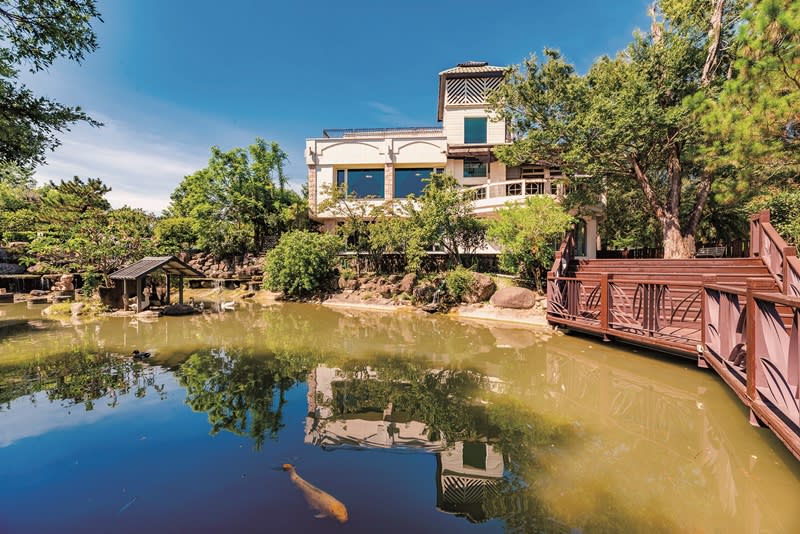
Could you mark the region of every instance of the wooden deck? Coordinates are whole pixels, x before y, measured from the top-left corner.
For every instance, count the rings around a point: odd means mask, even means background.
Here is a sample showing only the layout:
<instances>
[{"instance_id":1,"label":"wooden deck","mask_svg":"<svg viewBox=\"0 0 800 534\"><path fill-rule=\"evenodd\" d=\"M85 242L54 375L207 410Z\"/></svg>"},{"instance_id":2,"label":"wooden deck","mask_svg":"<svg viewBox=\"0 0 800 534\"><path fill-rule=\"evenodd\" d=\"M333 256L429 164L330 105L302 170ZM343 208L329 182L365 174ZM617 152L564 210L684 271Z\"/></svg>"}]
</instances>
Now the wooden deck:
<instances>
[{"instance_id":1,"label":"wooden deck","mask_svg":"<svg viewBox=\"0 0 800 534\"><path fill-rule=\"evenodd\" d=\"M768 211L751 219L751 252L749 258L715 258L686 260L640 259L571 260L573 242L569 234L562 245L547 281L548 320L552 324L696 360L699 366L712 368L750 409L752 424L766 424L800 460L800 265L795 248L787 245L770 224Z\"/></svg>"}]
</instances>

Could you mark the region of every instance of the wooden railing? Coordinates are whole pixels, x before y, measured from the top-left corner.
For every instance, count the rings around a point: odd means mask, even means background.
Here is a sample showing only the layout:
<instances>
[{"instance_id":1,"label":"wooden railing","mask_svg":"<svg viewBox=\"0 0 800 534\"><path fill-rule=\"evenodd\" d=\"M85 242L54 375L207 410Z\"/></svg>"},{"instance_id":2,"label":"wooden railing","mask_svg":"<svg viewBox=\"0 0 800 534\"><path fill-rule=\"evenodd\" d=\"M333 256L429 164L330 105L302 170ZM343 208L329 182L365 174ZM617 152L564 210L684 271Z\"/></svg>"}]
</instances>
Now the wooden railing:
<instances>
[{"instance_id":1,"label":"wooden railing","mask_svg":"<svg viewBox=\"0 0 800 534\"><path fill-rule=\"evenodd\" d=\"M706 278L703 289L703 336L704 360L717 372L752 411L754 421L763 421L784 441L794 454L800 457L800 310L800 298L765 291L775 288L769 281L749 279L745 289L716 284Z\"/></svg>"},{"instance_id":2,"label":"wooden railing","mask_svg":"<svg viewBox=\"0 0 800 534\"><path fill-rule=\"evenodd\" d=\"M760 257L774 278L784 294L800 296L800 262L797 258L797 249L793 246L789 246L770 223L770 213L768 209L750 217L750 256L756 256Z\"/></svg>"},{"instance_id":3,"label":"wooden railing","mask_svg":"<svg viewBox=\"0 0 800 534\"><path fill-rule=\"evenodd\" d=\"M747 395L751 402L751 410L758 419L764 422L783 440L796 456L800 456L800 298L776 294L748 291L747 302L747 356L746 361L747 383Z\"/></svg>"},{"instance_id":4,"label":"wooden railing","mask_svg":"<svg viewBox=\"0 0 800 534\"><path fill-rule=\"evenodd\" d=\"M551 271L555 276L561 276L566 272L568 267L574 256L575 246L575 236L574 231L570 230L566 234L555 254L554 262Z\"/></svg>"},{"instance_id":5,"label":"wooden railing","mask_svg":"<svg viewBox=\"0 0 800 534\"><path fill-rule=\"evenodd\" d=\"M547 286L548 314L551 319L558 318L558 323L602 335L641 343L656 348L691 356L697 354L697 345L701 341L702 287L701 282L662 282L657 276L639 275L636 279L604 273L597 278L584 277L576 278L557 276L555 272L549 272Z\"/></svg>"}]
</instances>

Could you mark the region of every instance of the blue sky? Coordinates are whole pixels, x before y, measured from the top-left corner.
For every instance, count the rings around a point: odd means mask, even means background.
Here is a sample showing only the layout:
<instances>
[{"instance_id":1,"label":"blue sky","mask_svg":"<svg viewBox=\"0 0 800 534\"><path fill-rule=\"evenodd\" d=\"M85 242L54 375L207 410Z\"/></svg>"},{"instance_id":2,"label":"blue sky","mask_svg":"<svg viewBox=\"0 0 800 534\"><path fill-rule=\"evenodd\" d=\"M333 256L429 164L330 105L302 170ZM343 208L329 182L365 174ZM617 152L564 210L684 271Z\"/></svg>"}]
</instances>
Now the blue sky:
<instances>
[{"instance_id":1,"label":"blue sky","mask_svg":"<svg viewBox=\"0 0 800 534\"><path fill-rule=\"evenodd\" d=\"M67 104L80 106L107 125L99 130L80 125L62 136L63 145L48 157L48 165L37 170L38 180L68 178L74 175L101 178L113 188L110 198L115 207L126 204L156 212L168 205L169 195L184 175L205 166L211 144L226 148L248 145L257 135L280 143L290 155L289 173L295 186L305 181L304 139L321 135L322 128L435 125L438 72L466 60L484 60L496 65L517 64L532 52L540 53L544 47L559 48L582 72L602 54L613 54L627 44L634 29L648 27L647 0L599 0L455 2L430 0L424 2L338 1L271 2L244 0L97 0L105 22L96 24L100 48L81 65L60 61L47 72L24 78L31 88Z\"/></svg>"}]
</instances>

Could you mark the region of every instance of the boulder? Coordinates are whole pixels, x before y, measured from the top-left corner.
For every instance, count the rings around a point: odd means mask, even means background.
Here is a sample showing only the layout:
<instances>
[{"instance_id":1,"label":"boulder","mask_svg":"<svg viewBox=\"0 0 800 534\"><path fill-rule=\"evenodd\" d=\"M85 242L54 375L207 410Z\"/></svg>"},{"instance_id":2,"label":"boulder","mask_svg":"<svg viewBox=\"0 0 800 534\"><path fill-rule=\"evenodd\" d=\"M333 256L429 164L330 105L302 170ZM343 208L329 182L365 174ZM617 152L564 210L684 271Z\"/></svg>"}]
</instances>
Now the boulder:
<instances>
[{"instance_id":1,"label":"boulder","mask_svg":"<svg viewBox=\"0 0 800 534\"><path fill-rule=\"evenodd\" d=\"M192 306L184 304L172 304L162 309L162 314L166 316L174 316L187 315L195 313L196 311Z\"/></svg>"},{"instance_id":2,"label":"boulder","mask_svg":"<svg viewBox=\"0 0 800 534\"><path fill-rule=\"evenodd\" d=\"M78 316L82 313L85 306L86 305L82 302L74 302L76 303L72 303L70 307L70 311L72 316Z\"/></svg>"},{"instance_id":3,"label":"boulder","mask_svg":"<svg viewBox=\"0 0 800 534\"><path fill-rule=\"evenodd\" d=\"M0 263L0 274L4 275L8 275L21 274L25 272L25 267L21 265L14 263Z\"/></svg>"},{"instance_id":4,"label":"boulder","mask_svg":"<svg viewBox=\"0 0 800 534\"><path fill-rule=\"evenodd\" d=\"M474 273L473 277L473 281L469 291L464 295L463 300L467 303L476 303L488 300L494 293L496 289L496 285L490 276L480 273Z\"/></svg>"},{"instance_id":5,"label":"boulder","mask_svg":"<svg viewBox=\"0 0 800 534\"><path fill-rule=\"evenodd\" d=\"M410 294L416 283L417 277L416 273L408 273L401 279L399 287L400 291Z\"/></svg>"},{"instance_id":6,"label":"boulder","mask_svg":"<svg viewBox=\"0 0 800 534\"><path fill-rule=\"evenodd\" d=\"M530 309L536 304L536 294L532 291L528 289L520 287L506 287L495 292L490 301L492 305L502 308L523 309Z\"/></svg>"}]
</instances>

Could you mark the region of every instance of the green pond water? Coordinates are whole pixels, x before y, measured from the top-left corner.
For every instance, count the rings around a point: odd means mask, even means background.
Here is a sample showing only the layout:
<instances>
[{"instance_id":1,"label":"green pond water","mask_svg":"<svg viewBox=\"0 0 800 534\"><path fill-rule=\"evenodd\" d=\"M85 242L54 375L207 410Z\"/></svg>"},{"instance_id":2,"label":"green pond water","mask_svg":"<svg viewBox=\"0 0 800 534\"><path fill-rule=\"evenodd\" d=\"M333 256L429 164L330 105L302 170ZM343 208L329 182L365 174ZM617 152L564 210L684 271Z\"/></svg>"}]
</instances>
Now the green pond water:
<instances>
[{"instance_id":1,"label":"green pond water","mask_svg":"<svg viewBox=\"0 0 800 534\"><path fill-rule=\"evenodd\" d=\"M447 317L334 310L309 304L255 305L223 314L156 319L108 318L86 323L50 320L41 315L42 306L0 304L0 532L501 532L800 532L800 470L797 462L767 429L751 427L744 407L717 377L689 362L575 336L498 324L461 322ZM319 489L318 494L280 468L293 463L299 476ZM337 500L348 509L345 523L331 516ZM142 362L128 357L134 349L152 354Z\"/></svg>"}]
</instances>

